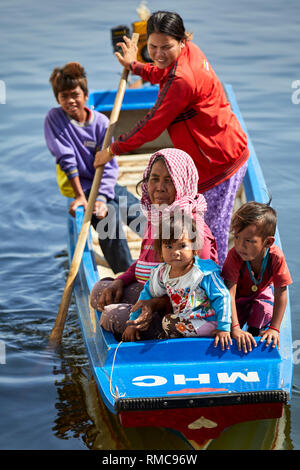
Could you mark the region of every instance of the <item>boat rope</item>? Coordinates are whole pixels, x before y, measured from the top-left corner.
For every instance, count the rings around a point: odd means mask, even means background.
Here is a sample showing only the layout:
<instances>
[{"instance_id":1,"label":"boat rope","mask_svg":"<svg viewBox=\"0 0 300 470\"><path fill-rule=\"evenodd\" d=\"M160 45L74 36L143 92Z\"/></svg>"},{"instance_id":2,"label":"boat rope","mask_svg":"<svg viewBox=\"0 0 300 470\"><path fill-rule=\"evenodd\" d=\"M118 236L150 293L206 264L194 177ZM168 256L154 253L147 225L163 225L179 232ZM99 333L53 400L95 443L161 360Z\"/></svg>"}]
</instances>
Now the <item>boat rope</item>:
<instances>
[{"instance_id":1,"label":"boat rope","mask_svg":"<svg viewBox=\"0 0 300 470\"><path fill-rule=\"evenodd\" d=\"M116 357L118 349L123 342L124 341L120 341L115 350L113 359L111 372L110 377L110 392L114 399L117 399L121 397L121 398L125 396L126 395L125 393L121 395L120 395L116 386L115 385L116 394L113 392L112 387L112 379L115 362Z\"/></svg>"}]
</instances>

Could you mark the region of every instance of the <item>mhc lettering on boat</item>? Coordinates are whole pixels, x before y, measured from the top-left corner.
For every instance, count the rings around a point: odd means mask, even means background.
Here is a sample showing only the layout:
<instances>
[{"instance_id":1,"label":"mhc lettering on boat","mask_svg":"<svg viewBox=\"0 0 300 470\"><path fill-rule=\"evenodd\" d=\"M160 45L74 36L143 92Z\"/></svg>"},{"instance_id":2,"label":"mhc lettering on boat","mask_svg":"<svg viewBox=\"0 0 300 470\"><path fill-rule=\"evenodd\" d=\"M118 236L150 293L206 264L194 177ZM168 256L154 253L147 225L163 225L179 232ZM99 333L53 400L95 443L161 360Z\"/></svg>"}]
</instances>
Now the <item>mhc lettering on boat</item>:
<instances>
[{"instance_id":1,"label":"mhc lettering on boat","mask_svg":"<svg viewBox=\"0 0 300 470\"><path fill-rule=\"evenodd\" d=\"M245 382L260 382L259 376L257 371L252 371L247 373L237 372L233 372L229 374L227 372L217 373L216 375L219 383L235 383L237 379L239 379ZM132 383L137 386L147 387L165 385L168 381L166 377L153 375L147 375L143 376L139 376L132 379ZM187 378L184 374L174 374L174 385L184 385L188 382L198 382L201 384L207 384L211 383L211 374L206 373L202 374L199 374L195 377L191 378Z\"/></svg>"}]
</instances>

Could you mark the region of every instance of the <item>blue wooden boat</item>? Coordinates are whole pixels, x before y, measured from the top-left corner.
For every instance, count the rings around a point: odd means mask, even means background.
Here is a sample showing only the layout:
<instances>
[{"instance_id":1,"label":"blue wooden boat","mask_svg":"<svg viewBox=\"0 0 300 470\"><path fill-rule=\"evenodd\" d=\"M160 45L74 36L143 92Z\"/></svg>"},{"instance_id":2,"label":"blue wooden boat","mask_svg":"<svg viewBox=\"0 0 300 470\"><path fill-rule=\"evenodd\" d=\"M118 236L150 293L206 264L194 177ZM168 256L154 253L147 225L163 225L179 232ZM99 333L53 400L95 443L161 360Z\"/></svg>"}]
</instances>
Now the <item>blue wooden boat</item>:
<instances>
[{"instance_id":1,"label":"blue wooden boat","mask_svg":"<svg viewBox=\"0 0 300 470\"><path fill-rule=\"evenodd\" d=\"M130 343L118 343L111 333L104 331L99 325L100 312L94 310L89 303L91 289L103 274L104 268L97 266L91 233L86 244L79 272L76 279L74 290L82 332L91 366L101 396L109 411L118 415L122 425L126 427L150 426L167 428L178 431L196 448L202 447L212 439L217 438L224 429L241 422L282 417L284 405L290 400L293 374L290 305L289 298L280 333L280 350L260 344L251 352L246 354L238 350L235 342L229 350L223 351L213 346L213 338L191 338L145 341ZM158 90L156 86L126 90L120 120L130 127L130 117L132 113L146 112L155 102ZM244 183L245 199L267 202L268 194L264 178L249 135L248 136L251 155ZM89 99L89 105L102 112L110 112L114 101L115 91L92 92ZM71 259L84 216L82 208L78 208L75 219L69 216L69 254ZM231 85L224 85L231 105L246 132L246 128ZM276 242L280 247L281 242L277 231ZM157 142L156 148L167 147Z\"/></svg>"}]
</instances>

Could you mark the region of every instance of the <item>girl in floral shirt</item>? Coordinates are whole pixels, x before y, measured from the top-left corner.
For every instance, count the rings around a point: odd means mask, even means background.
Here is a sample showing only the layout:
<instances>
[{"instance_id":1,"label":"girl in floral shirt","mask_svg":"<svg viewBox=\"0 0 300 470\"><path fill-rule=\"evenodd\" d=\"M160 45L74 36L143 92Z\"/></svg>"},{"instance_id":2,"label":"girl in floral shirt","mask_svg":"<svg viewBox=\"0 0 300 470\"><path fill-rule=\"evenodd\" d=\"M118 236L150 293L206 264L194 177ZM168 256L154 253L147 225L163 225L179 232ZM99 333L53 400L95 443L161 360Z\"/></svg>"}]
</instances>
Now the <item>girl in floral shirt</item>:
<instances>
[{"instance_id":1,"label":"girl in floral shirt","mask_svg":"<svg viewBox=\"0 0 300 470\"><path fill-rule=\"evenodd\" d=\"M140 328L136 326L135 321L141 314L144 318L143 330L147 329L147 325L151 324L153 309L150 300L167 294L171 303L173 312L164 316L162 320L162 327L164 331L162 337L173 338L187 336L215 336L215 347L220 342L221 348L229 347L231 340L230 336L231 316L230 295L220 275L220 267L211 260L202 260L197 255L200 243L195 220L190 217L184 211L180 210L161 220L159 227L159 237L155 241L155 247L164 261L152 270L149 279L140 295L139 300L133 308L128 325L123 335L124 341L132 341L138 338Z\"/></svg>"}]
</instances>

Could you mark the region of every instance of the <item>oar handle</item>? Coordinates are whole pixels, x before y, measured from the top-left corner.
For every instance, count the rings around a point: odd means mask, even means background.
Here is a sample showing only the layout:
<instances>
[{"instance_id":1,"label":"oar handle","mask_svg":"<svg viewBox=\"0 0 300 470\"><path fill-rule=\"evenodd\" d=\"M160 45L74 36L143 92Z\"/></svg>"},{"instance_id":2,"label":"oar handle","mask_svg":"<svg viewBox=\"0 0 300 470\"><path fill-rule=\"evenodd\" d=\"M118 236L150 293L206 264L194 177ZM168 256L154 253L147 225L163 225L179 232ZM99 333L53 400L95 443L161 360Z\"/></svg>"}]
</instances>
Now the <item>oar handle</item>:
<instances>
[{"instance_id":1,"label":"oar handle","mask_svg":"<svg viewBox=\"0 0 300 470\"><path fill-rule=\"evenodd\" d=\"M74 282L79 269L90 226L93 210L103 174L104 166L101 166L96 169L91 189L88 200L87 208L86 208L83 222L77 242L65 287L54 326L50 335L50 342L54 345L61 341L65 322L72 293ZM122 74L108 125L102 146L102 150L106 148L110 145L112 138L115 125L118 120L122 103L126 88L129 72L126 68L124 68ZM138 41L139 34L133 32L132 41L136 45Z\"/></svg>"}]
</instances>

